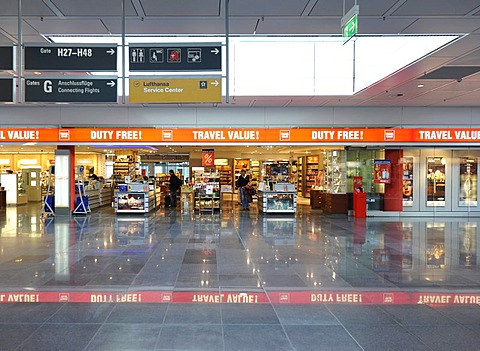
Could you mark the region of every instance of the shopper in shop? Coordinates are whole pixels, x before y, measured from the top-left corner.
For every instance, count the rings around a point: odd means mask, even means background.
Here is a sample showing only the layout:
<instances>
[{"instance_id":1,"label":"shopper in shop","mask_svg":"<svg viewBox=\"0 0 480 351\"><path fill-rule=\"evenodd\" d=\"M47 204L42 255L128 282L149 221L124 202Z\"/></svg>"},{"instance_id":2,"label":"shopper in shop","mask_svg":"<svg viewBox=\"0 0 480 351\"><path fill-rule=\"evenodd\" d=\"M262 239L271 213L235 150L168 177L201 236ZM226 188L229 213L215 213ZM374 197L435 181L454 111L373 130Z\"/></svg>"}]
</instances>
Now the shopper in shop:
<instances>
[{"instance_id":1,"label":"shopper in shop","mask_svg":"<svg viewBox=\"0 0 480 351\"><path fill-rule=\"evenodd\" d=\"M249 184L250 180L249 177L244 169L242 169L240 175L237 180L236 185L239 190L240 195L241 199L241 203L242 207L244 210L248 210L249 203L248 199L248 195L245 187Z\"/></svg>"},{"instance_id":2,"label":"shopper in shop","mask_svg":"<svg viewBox=\"0 0 480 351\"><path fill-rule=\"evenodd\" d=\"M170 199L170 206L168 207L174 208L176 207L176 203L177 193L181 186L181 181L175 174L173 170L170 170L169 173L170 177L169 181Z\"/></svg>"}]
</instances>

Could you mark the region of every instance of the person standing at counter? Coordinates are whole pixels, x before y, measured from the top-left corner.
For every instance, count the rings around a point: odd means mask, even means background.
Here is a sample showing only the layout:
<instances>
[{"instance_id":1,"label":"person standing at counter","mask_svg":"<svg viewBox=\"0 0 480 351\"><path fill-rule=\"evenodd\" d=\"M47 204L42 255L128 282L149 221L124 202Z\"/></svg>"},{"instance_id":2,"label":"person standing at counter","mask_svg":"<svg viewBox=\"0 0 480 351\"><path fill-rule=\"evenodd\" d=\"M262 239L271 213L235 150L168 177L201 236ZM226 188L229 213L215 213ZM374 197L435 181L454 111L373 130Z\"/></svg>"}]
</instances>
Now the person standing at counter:
<instances>
[{"instance_id":1,"label":"person standing at counter","mask_svg":"<svg viewBox=\"0 0 480 351\"><path fill-rule=\"evenodd\" d=\"M249 177L244 169L242 169L240 175L237 180L236 185L239 190L240 195L241 199L242 208L247 211L249 204L247 197L245 186L248 185L250 181Z\"/></svg>"},{"instance_id":2,"label":"person standing at counter","mask_svg":"<svg viewBox=\"0 0 480 351\"><path fill-rule=\"evenodd\" d=\"M181 181L175 174L173 170L170 170L169 173L170 177L169 182L170 198L171 202L169 207L175 208L176 206L177 191L180 189L181 185Z\"/></svg>"}]
</instances>

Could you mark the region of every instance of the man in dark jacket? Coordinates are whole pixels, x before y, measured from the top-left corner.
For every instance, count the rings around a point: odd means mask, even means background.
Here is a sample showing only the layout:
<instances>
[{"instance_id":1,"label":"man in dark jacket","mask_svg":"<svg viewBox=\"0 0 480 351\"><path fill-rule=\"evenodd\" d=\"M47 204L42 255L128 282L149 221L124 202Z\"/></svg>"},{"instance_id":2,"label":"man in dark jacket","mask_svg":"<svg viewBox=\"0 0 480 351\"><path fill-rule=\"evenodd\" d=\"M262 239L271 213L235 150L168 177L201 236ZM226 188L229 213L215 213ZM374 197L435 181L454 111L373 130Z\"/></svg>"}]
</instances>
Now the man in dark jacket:
<instances>
[{"instance_id":1,"label":"man in dark jacket","mask_svg":"<svg viewBox=\"0 0 480 351\"><path fill-rule=\"evenodd\" d=\"M171 202L170 203L170 207L175 208L176 206L177 192L181 187L181 181L175 174L173 170L170 170L169 173L170 177L169 182L170 198Z\"/></svg>"},{"instance_id":2,"label":"man in dark jacket","mask_svg":"<svg viewBox=\"0 0 480 351\"><path fill-rule=\"evenodd\" d=\"M250 180L249 177L244 169L242 169L240 175L237 180L236 185L239 190L240 195L241 199L242 208L245 210L248 210L249 203L247 199L245 186L249 184Z\"/></svg>"}]
</instances>

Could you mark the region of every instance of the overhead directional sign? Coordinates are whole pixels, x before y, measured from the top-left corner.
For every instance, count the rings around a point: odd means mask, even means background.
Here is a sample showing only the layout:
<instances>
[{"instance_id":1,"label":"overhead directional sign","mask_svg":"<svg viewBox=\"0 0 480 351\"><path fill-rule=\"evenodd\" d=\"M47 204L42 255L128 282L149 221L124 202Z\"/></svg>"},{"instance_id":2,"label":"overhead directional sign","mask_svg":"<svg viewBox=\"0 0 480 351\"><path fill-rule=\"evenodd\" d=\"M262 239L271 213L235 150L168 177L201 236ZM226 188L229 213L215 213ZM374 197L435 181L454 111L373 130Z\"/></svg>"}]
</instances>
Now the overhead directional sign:
<instances>
[{"instance_id":1,"label":"overhead directional sign","mask_svg":"<svg viewBox=\"0 0 480 351\"><path fill-rule=\"evenodd\" d=\"M13 70L13 47L11 46L7 46L9 47L3 46L5 47L0 47L0 71L6 71Z\"/></svg>"},{"instance_id":2,"label":"overhead directional sign","mask_svg":"<svg viewBox=\"0 0 480 351\"><path fill-rule=\"evenodd\" d=\"M138 79L131 77L129 83L130 103L174 103L221 102L222 97L221 90L221 77L207 78L202 77L196 78L164 78Z\"/></svg>"},{"instance_id":3,"label":"overhead directional sign","mask_svg":"<svg viewBox=\"0 0 480 351\"><path fill-rule=\"evenodd\" d=\"M51 102L80 103L117 103L118 99L117 94L117 78L106 79L31 79L25 78L25 102Z\"/></svg>"},{"instance_id":4,"label":"overhead directional sign","mask_svg":"<svg viewBox=\"0 0 480 351\"><path fill-rule=\"evenodd\" d=\"M208 44L204 43L186 44L154 44L129 46L129 71L221 71L221 44Z\"/></svg>"},{"instance_id":5,"label":"overhead directional sign","mask_svg":"<svg viewBox=\"0 0 480 351\"><path fill-rule=\"evenodd\" d=\"M13 102L13 79L11 78L7 78L3 79L0 79L0 102Z\"/></svg>"},{"instance_id":6,"label":"overhead directional sign","mask_svg":"<svg viewBox=\"0 0 480 351\"><path fill-rule=\"evenodd\" d=\"M70 45L54 46L46 45L48 46L25 46L25 70L30 71L117 71L117 45L107 46L84 46L78 45L74 46Z\"/></svg>"}]
</instances>

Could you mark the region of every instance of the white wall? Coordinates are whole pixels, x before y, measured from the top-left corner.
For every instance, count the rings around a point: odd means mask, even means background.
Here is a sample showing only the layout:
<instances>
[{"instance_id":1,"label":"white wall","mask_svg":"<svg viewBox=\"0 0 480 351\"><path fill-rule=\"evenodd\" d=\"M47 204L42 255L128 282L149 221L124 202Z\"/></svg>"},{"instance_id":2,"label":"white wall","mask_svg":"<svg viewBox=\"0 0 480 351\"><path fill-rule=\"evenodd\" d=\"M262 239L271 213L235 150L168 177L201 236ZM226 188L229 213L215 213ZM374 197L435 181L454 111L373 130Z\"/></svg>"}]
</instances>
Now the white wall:
<instances>
[{"instance_id":1,"label":"white wall","mask_svg":"<svg viewBox=\"0 0 480 351\"><path fill-rule=\"evenodd\" d=\"M424 126L439 127L461 127L480 126L480 108L476 107L444 108L400 107L268 107L261 108L235 107L130 107L114 106L110 107L74 106L5 106L0 106L0 124L4 127L73 127L77 126L88 127L101 126L124 127L293 127L416 127Z\"/></svg>"}]
</instances>

